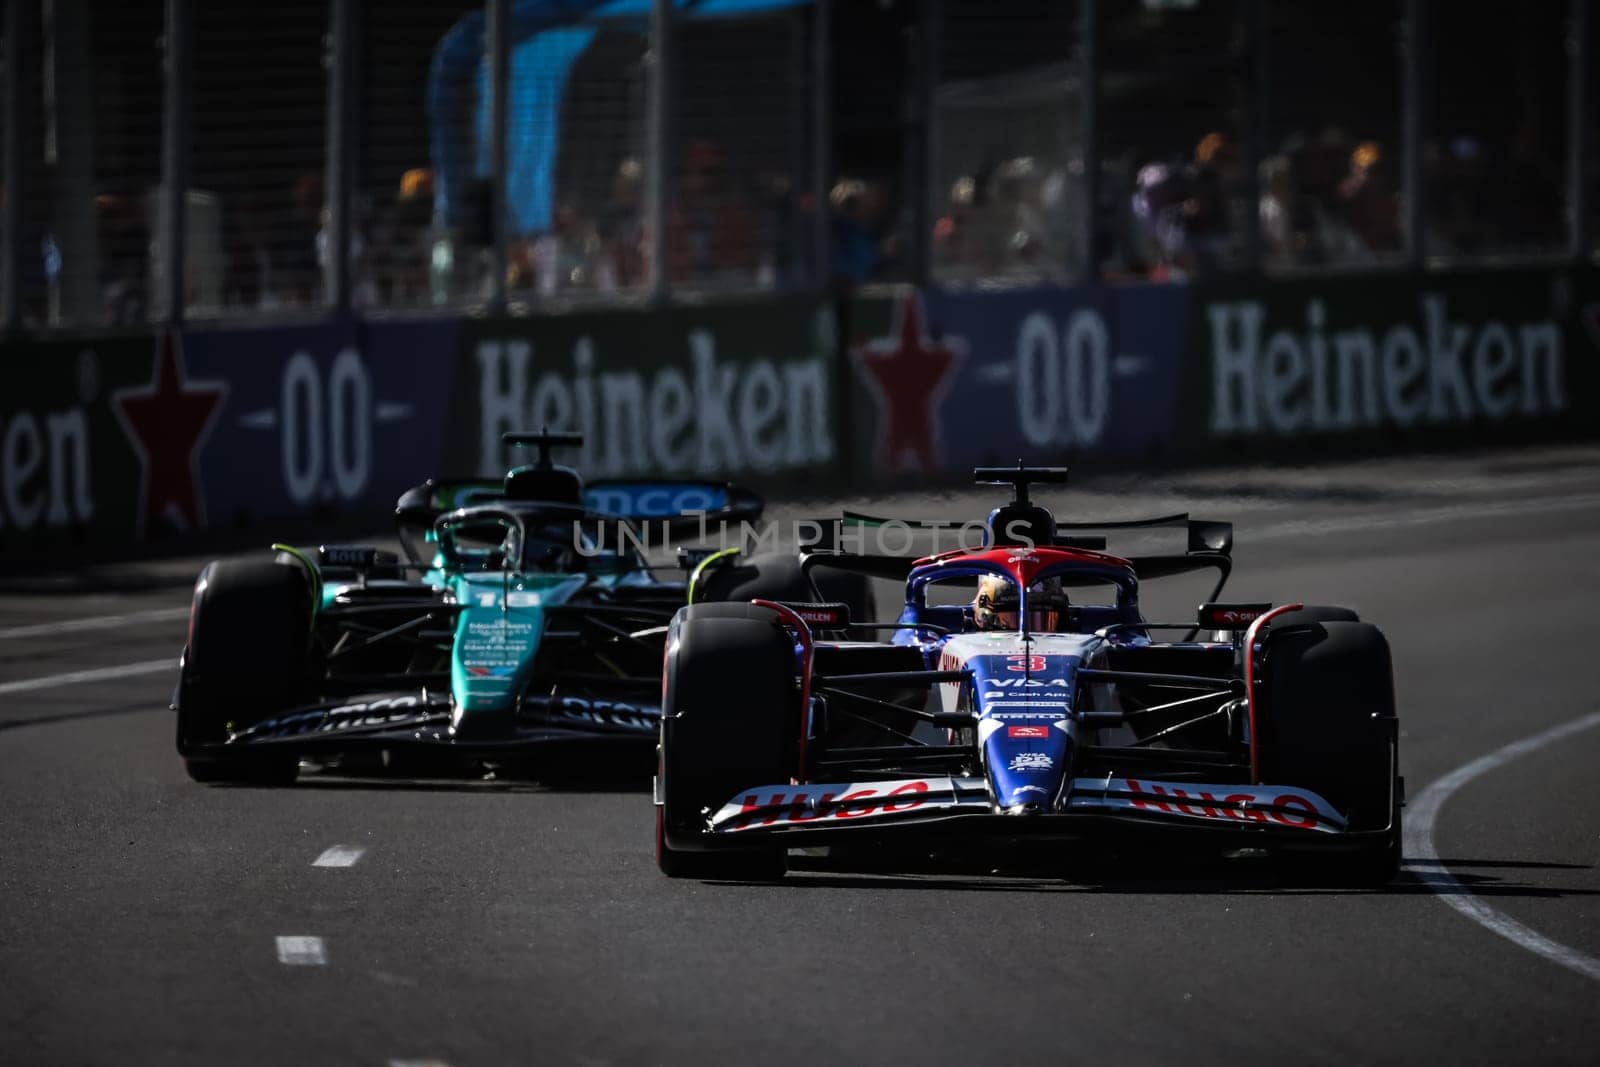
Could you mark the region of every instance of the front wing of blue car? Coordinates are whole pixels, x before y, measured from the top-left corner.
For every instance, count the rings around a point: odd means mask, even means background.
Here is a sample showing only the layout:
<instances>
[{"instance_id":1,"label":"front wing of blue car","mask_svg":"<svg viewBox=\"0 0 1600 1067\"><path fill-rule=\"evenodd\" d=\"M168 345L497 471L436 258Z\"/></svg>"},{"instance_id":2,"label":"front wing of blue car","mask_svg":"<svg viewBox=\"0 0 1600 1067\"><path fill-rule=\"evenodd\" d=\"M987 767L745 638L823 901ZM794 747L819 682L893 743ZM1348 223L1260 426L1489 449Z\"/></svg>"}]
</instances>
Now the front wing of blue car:
<instances>
[{"instance_id":1,"label":"front wing of blue car","mask_svg":"<svg viewBox=\"0 0 1600 1067\"><path fill-rule=\"evenodd\" d=\"M708 816L699 845L705 848L731 847L754 838L791 838L794 847L828 838L878 834L886 837L922 828L943 835L965 832L1006 837L1077 836L1116 826L1189 831L1225 830L1304 842L1308 846L1335 845L1338 840L1352 838L1345 815L1317 793L1302 787L1176 782L1110 775L1072 778L1064 797L1053 798L1050 811L1008 814L994 802L983 778L947 776L832 784L776 784L741 790Z\"/></svg>"}]
</instances>

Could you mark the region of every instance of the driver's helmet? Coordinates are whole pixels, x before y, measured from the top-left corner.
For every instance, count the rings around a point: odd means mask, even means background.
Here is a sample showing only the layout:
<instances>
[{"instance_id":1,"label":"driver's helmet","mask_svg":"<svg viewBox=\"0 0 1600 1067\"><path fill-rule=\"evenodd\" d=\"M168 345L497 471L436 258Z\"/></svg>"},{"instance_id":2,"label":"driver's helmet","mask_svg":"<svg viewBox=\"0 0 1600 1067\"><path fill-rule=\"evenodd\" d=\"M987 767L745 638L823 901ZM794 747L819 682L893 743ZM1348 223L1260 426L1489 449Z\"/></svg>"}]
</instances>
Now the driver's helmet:
<instances>
[{"instance_id":1,"label":"driver's helmet","mask_svg":"<svg viewBox=\"0 0 1600 1067\"><path fill-rule=\"evenodd\" d=\"M1007 578L997 575L984 575L979 578L978 590L973 602L973 618L979 630L1019 630L1019 600L1016 585ZM1056 632L1065 620L1070 602L1059 578L1047 578L1030 585L1028 593L1028 631L1033 632Z\"/></svg>"},{"instance_id":2,"label":"driver's helmet","mask_svg":"<svg viewBox=\"0 0 1600 1067\"><path fill-rule=\"evenodd\" d=\"M526 543L522 546L520 570L539 573L568 573L576 570L573 534L571 530L554 523L530 528L527 533Z\"/></svg>"}]
</instances>

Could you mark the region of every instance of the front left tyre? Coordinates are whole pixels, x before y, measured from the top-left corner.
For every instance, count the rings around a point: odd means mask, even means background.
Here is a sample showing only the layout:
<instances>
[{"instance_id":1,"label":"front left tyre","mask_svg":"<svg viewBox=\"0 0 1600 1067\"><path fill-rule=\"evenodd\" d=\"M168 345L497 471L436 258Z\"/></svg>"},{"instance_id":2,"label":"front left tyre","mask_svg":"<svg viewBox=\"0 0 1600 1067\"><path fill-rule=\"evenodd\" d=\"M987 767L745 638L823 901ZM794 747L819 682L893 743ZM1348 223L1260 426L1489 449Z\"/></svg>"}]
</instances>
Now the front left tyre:
<instances>
[{"instance_id":1,"label":"front left tyre","mask_svg":"<svg viewBox=\"0 0 1600 1067\"><path fill-rule=\"evenodd\" d=\"M1364 835L1362 845L1353 851L1300 855L1293 871L1299 877L1350 885L1381 885L1393 879L1400 867L1402 832L1400 784L1397 771L1398 728L1389 645L1377 627L1335 615L1296 613L1273 623L1266 639L1259 744L1261 777L1263 781L1310 788L1349 816L1349 830Z\"/></svg>"}]
</instances>

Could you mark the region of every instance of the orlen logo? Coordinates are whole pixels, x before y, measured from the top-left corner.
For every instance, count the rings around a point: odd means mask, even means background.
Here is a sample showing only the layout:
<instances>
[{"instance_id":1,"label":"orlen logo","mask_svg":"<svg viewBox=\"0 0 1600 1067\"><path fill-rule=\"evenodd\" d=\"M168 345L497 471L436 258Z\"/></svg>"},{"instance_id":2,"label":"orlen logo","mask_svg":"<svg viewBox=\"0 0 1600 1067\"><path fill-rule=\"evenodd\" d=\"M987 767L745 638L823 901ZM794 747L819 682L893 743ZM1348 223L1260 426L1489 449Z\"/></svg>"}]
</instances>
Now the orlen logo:
<instances>
[{"instance_id":1,"label":"orlen logo","mask_svg":"<svg viewBox=\"0 0 1600 1067\"><path fill-rule=\"evenodd\" d=\"M813 806L804 792L793 794L779 792L763 800L758 793L749 793L742 798L740 813L729 824L729 830L746 829L755 826L801 823L825 819L842 820L881 814L891 814L913 810L927 801L928 782L913 780L882 794L870 787L838 796L826 792L817 797ZM894 797L909 797L904 800L888 799Z\"/></svg>"},{"instance_id":2,"label":"orlen logo","mask_svg":"<svg viewBox=\"0 0 1600 1067\"><path fill-rule=\"evenodd\" d=\"M1049 737L1049 727L1043 726L1022 726L1007 726L1007 738L1041 739Z\"/></svg>"},{"instance_id":3,"label":"orlen logo","mask_svg":"<svg viewBox=\"0 0 1600 1067\"><path fill-rule=\"evenodd\" d=\"M1200 622L1202 626L1211 629L1244 629L1271 609L1271 604L1232 605L1228 606L1211 604L1200 606Z\"/></svg>"},{"instance_id":4,"label":"orlen logo","mask_svg":"<svg viewBox=\"0 0 1600 1067\"><path fill-rule=\"evenodd\" d=\"M808 624L824 628L837 628L844 625L846 616L844 610L833 608L819 608L791 607L799 617Z\"/></svg>"},{"instance_id":5,"label":"orlen logo","mask_svg":"<svg viewBox=\"0 0 1600 1067\"><path fill-rule=\"evenodd\" d=\"M1126 779L1129 792L1165 799L1132 799L1129 805L1135 809L1160 811L1166 813L1244 822L1264 823L1269 822L1301 829L1316 829L1321 821L1316 805L1309 798L1293 793L1277 794L1264 806L1257 806L1262 798L1252 793L1233 793L1219 798L1208 792L1198 792L1193 798L1183 789L1165 787L1151 783L1148 794L1139 780Z\"/></svg>"}]
</instances>

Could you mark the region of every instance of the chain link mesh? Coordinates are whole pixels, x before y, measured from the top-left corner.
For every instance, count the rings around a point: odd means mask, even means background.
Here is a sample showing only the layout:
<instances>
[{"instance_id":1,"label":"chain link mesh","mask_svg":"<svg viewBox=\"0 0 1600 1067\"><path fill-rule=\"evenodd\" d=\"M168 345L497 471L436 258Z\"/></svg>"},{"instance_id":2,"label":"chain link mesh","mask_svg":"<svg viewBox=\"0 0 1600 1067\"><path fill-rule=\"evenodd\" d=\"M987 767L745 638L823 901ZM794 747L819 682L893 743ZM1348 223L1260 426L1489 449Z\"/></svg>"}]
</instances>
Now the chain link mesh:
<instances>
[{"instance_id":1,"label":"chain link mesh","mask_svg":"<svg viewBox=\"0 0 1600 1067\"><path fill-rule=\"evenodd\" d=\"M1098 4L1098 143L1085 151L1083 6L1076 0L833 3L823 43L815 4L678 3L672 23L664 174L650 174L651 26L648 3L509 3L506 217L493 218L485 4L463 0L360 3L352 117L351 301L359 311L477 309L496 292L495 227L507 236L505 291L514 314L578 302L634 301L652 292L651 253L660 244L667 288L688 293L766 291L908 279L925 244L933 278L949 285L1082 279L1092 244L1102 278L1192 279L1251 267L1254 236L1268 271L1404 265L1404 0L1337 6L1226 0L1157 0ZM117 327L162 316L163 0L55 0L28 10L18 295L24 322L43 327ZM329 305L330 0L288 0L264 9L191 3L190 162L183 288L187 314L204 319L323 314ZM1429 2L1427 137L1420 150L1430 259L1469 262L1561 253L1569 240L1567 203L1569 5L1496 3L1472 15ZM1592 247L1600 248L1600 136L1591 122L1585 184ZM1093 243L1087 230L1085 160L1097 160ZM649 232L647 204L661 178L664 233ZM824 43L829 83L820 98L813 80ZM923 116L918 77L935 70ZM818 172L818 121L830 137ZM814 262L824 231L831 259Z\"/></svg>"},{"instance_id":2,"label":"chain link mesh","mask_svg":"<svg viewBox=\"0 0 1600 1067\"><path fill-rule=\"evenodd\" d=\"M1565 81L1567 5L1518 3L1496 0L1475 7L1471 17L1452 17L1452 8L1439 7L1434 20L1448 19L1448 46L1433 49L1431 132L1424 147L1424 179L1428 183L1426 245L1430 258L1461 260L1555 252L1564 247Z\"/></svg>"},{"instance_id":3,"label":"chain link mesh","mask_svg":"<svg viewBox=\"0 0 1600 1067\"><path fill-rule=\"evenodd\" d=\"M998 5L970 0L945 0L940 36L939 81L934 97L934 182L936 213L932 245L934 276L943 281L1068 279L1081 273L1084 242L1079 204L1082 193L1081 71L1076 53L1077 4L1036 0Z\"/></svg>"},{"instance_id":4,"label":"chain link mesh","mask_svg":"<svg viewBox=\"0 0 1600 1067\"><path fill-rule=\"evenodd\" d=\"M162 114L162 5L160 0L136 0L103 9L82 0L62 0L30 11L23 103L27 127L22 132L24 203L18 295L25 323L37 326L87 328L123 326L145 321L150 312L156 270L151 239L160 174Z\"/></svg>"},{"instance_id":5,"label":"chain link mesh","mask_svg":"<svg viewBox=\"0 0 1600 1067\"><path fill-rule=\"evenodd\" d=\"M327 83L324 42L329 28L328 6L321 0L283 0L264 6L194 4L192 33L191 142L185 265L187 314L198 317L321 312L326 302L324 205L325 201Z\"/></svg>"}]
</instances>

